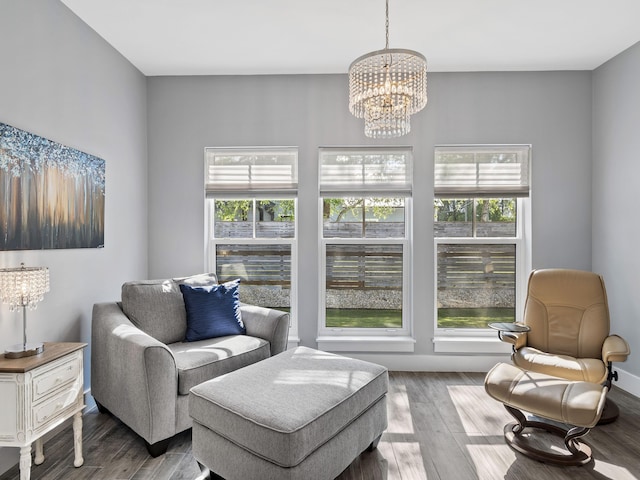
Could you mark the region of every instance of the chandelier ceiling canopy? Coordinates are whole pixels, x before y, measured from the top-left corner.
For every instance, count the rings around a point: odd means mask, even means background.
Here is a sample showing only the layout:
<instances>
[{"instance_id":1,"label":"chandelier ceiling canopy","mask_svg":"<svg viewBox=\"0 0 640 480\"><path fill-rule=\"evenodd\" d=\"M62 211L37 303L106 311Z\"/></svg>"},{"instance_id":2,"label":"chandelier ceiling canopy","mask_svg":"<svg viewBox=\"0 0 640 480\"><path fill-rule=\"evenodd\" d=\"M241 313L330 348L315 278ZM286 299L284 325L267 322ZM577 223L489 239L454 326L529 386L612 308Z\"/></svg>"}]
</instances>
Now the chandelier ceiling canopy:
<instances>
[{"instance_id":1,"label":"chandelier ceiling canopy","mask_svg":"<svg viewBox=\"0 0 640 480\"><path fill-rule=\"evenodd\" d=\"M410 116L423 109L427 102L427 68L425 56L417 52L404 49L389 49L389 13L388 0L386 0L386 41L384 50L373 51L358 58L349 66L349 110L356 117L365 119L365 136L372 138L389 138L402 136L410 132Z\"/></svg>"}]
</instances>

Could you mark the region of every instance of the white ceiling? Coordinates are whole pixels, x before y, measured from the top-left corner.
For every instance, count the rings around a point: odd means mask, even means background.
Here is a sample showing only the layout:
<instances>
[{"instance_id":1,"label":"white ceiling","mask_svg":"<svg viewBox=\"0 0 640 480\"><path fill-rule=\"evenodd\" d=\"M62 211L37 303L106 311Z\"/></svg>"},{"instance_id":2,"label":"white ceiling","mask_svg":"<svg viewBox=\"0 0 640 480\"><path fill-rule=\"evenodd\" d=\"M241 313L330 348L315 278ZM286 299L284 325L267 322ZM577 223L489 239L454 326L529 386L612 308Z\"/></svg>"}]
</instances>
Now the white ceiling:
<instances>
[{"instance_id":1,"label":"white ceiling","mask_svg":"<svg viewBox=\"0 0 640 480\"><path fill-rule=\"evenodd\" d=\"M346 73L352 60L367 52L385 48L385 0L63 0L61 1L146 75L271 74ZM390 0L390 48L415 49L427 57L428 71L592 70L640 40L640 0Z\"/></svg>"}]
</instances>

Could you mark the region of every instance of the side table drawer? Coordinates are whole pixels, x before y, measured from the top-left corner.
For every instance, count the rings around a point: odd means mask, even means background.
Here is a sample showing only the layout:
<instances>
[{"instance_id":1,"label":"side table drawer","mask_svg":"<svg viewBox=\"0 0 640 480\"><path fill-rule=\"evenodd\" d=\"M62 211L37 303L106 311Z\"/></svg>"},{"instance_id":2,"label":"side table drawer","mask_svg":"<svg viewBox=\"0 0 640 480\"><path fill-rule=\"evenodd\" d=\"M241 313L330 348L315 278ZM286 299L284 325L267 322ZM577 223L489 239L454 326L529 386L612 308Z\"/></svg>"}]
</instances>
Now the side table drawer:
<instances>
[{"instance_id":1,"label":"side table drawer","mask_svg":"<svg viewBox=\"0 0 640 480\"><path fill-rule=\"evenodd\" d=\"M40 374L35 375L32 381L33 402L36 402L61 386L71 383L77 380L81 370L81 357L78 355L74 355L53 368L47 370Z\"/></svg>"},{"instance_id":2,"label":"side table drawer","mask_svg":"<svg viewBox=\"0 0 640 480\"><path fill-rule=\"evenodd\" d=\"M66 410L68 407L76 405L78 402L78 385L75 385L70 388L65 389L38 405L33 407L33 427L37 432L37 429L51 420Z\"/></svg>"}]
</instances>

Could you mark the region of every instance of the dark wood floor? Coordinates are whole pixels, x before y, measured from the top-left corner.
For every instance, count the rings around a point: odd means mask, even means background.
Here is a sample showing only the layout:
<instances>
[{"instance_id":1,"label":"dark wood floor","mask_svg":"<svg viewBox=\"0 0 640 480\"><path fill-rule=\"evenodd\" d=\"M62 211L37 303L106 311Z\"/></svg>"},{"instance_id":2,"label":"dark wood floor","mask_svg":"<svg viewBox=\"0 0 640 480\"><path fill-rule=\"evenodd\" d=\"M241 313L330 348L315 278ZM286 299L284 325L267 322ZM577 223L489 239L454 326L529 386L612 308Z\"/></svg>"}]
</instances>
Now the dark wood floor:
<instances>
[{"instance_id":1,"label":"dark wood floor","mask_svg":"<svg viewBox=\"0 0 640 480\"><path fill-rule=\"evenodd\" d=\"M613 424L596 427L584 438L593 448L595 461L584 467L555 467L532 461L513 452L503 441L503 425L512 420L501 405L486 395L483 385L484 374L391 372L388 402L389 426L375 452L362 454L340 475L339 480L411 479L420 480L507 480L606 479L619 480L640 479L640 399L614 388L610 395L620 406L621 418ZM190 432L185 432L172 441L168 453L155 459L148 456L142 440L115 418L92 411L84 417L84 465L77 469L73 467L72 433L70 427L45 444L45 463L32 468L32 480L72 480L76 479L109 480L131 479L176 480L200 478L200 471L191 454ZM19 480L18 466L0 476L0 480Z\"/></svg>"}]
</instances>

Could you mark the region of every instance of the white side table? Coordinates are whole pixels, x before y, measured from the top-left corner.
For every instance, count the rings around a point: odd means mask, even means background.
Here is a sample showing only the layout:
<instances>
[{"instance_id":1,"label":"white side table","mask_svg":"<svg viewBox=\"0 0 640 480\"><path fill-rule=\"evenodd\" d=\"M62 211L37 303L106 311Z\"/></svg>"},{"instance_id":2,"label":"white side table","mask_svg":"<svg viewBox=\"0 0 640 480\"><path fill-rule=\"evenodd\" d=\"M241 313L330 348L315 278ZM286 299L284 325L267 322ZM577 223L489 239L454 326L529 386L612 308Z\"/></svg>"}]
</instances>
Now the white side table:
<instances>
[{"instance_id":1,"label":"white side table","mask_svg":"<svg viewBox=\"0 0 640 480\"><path fill-rule=\"evenodd\" d=\"M44 351L39 355L14 359L0 358L0 438L0 446L20 447L20 480L29 480L31 467L31 446L35 443L35 461L36 466L44 462L42 436L55 428L69 418L73 416L74 448L75 455L74 466L79 467L83 464L82 449L82 411L84 407L83 386L83 349L86 343L45 343Z\"/></svg>"}]
</instances>

